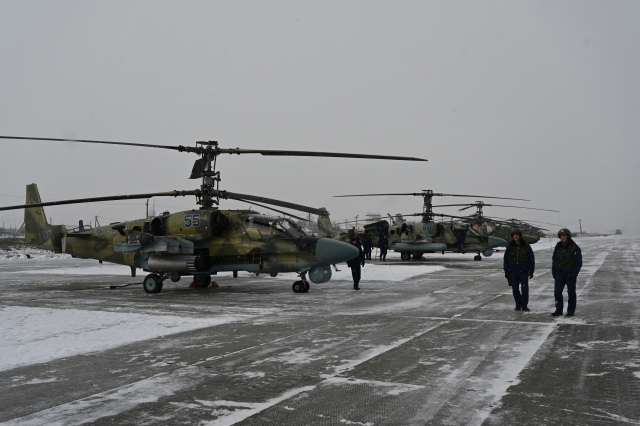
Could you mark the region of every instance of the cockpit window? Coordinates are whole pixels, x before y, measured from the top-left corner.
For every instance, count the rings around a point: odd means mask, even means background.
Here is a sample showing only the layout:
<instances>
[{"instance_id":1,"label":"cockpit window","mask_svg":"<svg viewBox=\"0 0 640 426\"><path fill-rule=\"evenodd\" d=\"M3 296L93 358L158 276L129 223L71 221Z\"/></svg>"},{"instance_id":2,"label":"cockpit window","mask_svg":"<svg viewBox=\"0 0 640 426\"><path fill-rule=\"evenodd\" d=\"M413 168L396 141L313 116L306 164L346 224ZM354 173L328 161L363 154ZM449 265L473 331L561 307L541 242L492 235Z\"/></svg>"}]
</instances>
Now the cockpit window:
<instances>
[{"instance_id":1,"label":"cockpit window","mask_svg":"<svg viewBox=\"0 0 640 426\"><path fill-rule=\"evenodd\" d=\"M306 235L305 231L295 223L288 219L261 215L251 215L246 217L245 222L245 226L258 228L263 236L271 236L283 238L287 237L296 239L303 235Z\"/></svg>"}]
</instances>

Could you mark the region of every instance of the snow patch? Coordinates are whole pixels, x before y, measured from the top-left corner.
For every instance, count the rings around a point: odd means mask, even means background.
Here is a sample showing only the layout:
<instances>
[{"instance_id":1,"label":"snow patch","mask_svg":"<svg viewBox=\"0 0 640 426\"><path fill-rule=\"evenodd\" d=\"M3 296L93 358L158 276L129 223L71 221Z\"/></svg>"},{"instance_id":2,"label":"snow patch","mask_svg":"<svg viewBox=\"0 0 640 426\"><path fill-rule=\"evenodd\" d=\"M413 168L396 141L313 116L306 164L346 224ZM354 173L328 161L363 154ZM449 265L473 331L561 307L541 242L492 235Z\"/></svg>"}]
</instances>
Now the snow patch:
<instances>
[{"instance_id":1,"label":"snow patch","mask_svg":"<svg viewBox=\"0 0 640 426\"><path fill-rule=\"evenodd\" d=\"M362 273L361 283L370 282L401 282L413 277L440 271L447 269L446 267L439 265L384 265L368 263L361 269ZM338 265L341 269L337 272L332 267L332 276L331 281L337 280L340 281L352 281L351 269L345 265ZM295 274L289 273L278 274L274 279L283 279L289 281L295 281Z\"/></svg>"},{"instance_id":2,"label":"snow patch","mask_svg":"<svg viewBox=\"0 0 640 426\"><path fill-rule=\"evenodd\" d=\"M103 265L84 266L64 268L31 269L27 271L21 271L9 272L12 274L34 274L38 275L42 274L49 275L130 275L131 271L129 266L114 264L101 264Z\"/></svg>"},{"instance_id":3,"label":"snow patch","mask_svg":"<svg viewBox=\"0 0 640 426\"><path fill-rule=\"evenodd\" d=\"M399 395L403 393L425 388L425 386L390 382L357 379L342 377L332 377L324 381L323 384L343 384L354 385L363 384L383 388L389 388L384 394L395 396Z\"/></svg>"},{"instance_id":4,"label":"snow patch","mask_svg":"<svg viewBox=\"0 0 640 426\"><path fill-rule=\"evenodd\" d=\"M233 411L226 409L219 410L214 413L220 417L215 420L207 422L201 422L200 425L217 426L223 426L232 425L269 408L285 400L302 393L314 390L317 386L305 386L307 387L296 388L288 391L275 398L263 403L238 402L221 400L217 401L204 401L198 400L199 403L211 407L223 407L236 408Z\"/></svg>"},{"instance_id":5,"label":"snow patch","mask_svg":"<svg viewBox=\"0 0 640 426\"><path fill-rule=\"evenodd\" d=\"M64 357L116 347L125 344L180 332L227 323L240 320L243 316L224 316L196 318L96 311L9 306L0 308L0 340L3 344L0 348L0 371L11 369L21 366L45 362Z\"/></svg>"}]
</instances>

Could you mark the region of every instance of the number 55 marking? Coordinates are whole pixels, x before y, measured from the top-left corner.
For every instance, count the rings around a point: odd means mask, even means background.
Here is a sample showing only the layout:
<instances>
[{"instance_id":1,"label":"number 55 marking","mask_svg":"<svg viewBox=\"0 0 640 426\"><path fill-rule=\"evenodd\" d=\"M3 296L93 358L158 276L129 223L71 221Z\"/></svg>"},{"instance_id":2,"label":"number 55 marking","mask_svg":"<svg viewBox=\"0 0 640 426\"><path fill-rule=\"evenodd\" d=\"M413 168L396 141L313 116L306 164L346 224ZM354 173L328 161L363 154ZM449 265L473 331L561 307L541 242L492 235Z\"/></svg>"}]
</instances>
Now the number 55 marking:
<instances>
[{"instance_id":1,"label":"number 55 marking","mask_svg":"<svg viewBox=\"0 0 640 426\"><path fill-rule=\"evenodd\" d=\"M188 228L192 226L195 227L199 227L201 222L200 221L200 214L192 214L194 215L189 214L184 216L184 225L187 229Z\"/></svg>"}]
</instances>

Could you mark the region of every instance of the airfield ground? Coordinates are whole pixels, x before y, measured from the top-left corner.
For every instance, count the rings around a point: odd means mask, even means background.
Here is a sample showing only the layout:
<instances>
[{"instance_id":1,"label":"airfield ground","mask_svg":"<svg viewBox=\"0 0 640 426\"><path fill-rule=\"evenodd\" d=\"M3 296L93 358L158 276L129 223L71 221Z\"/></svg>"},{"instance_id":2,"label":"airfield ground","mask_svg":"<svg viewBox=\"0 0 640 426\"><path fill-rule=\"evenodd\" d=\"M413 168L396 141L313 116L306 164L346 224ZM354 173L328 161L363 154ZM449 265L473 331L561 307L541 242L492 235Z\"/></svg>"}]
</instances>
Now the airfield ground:
<instances>
[{"instance_id":1,"label":"airfield ground","mask_svg":"<svg viewBox=\"0 0 640 426\"><path fill-rule=\"evenodd\" d=\"M109 285L141 282L142 276L130 278L126 267L99 265L96 261L43 257L41 252L28 259L11 250L0 254L0 423L38 425L114 424L123 425L174 424L407 425L411 424L558 425L640 424L640 237L579 238L585 262L579 278L576 318L551 318L554 303L548 240L536 244L537 270L531 284L530 313L515 312L513 299L502 272L501 253L475 263L470 255L430 255L422 262L401 262L395 255L385 265L366 265L360 292L353 291L346 268L327 284L313 285L308 294L294 294L290 289L295 277L217 276L218 289L191 289L187 277L177 284L167 281L161 294L148 295L137 285L110 291Z\"/></svg>"}]
</instances>

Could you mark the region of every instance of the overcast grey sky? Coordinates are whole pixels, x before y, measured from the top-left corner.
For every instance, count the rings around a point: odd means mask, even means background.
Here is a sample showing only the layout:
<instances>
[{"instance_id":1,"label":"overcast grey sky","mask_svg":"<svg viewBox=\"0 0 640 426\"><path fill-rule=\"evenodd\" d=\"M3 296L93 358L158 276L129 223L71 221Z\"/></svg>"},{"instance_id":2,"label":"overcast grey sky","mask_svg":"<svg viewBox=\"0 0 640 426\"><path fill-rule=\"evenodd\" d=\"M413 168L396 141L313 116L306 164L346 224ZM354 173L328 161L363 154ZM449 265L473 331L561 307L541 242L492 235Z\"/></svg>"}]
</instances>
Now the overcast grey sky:
<instances>
[{"instance_id":1,"label":"overcast grey sky","mask_svg":"<svg viewBox=\"0 0 640 426\"><path fill-rule=\"evenodd\" d=\"M519 205L561 210L560 221L575 229L579 218L588 232L623 228L629 232L640 232L640 143L640 1L540 1L533 2L373 1L303 2L1 1L0 11L0 135L92 139L175 145L191 145L197 140L218 140L223 147L317 150L427 157L428 163L345 159L271 158L254 155L221 157L218 162L224 189L328 208L335 220L371 212L408 213L421 211L422 200L416 197L337 199L332 195L356 193L434 191L525 198L533 200ZM199 181L187 180L195 155L170 151L54 142L1 141L0 205L21 204L26 184L36 182L44 200L195 188ZM104 222L144 217L144 201L124 202L45 208L55 223L71 224L98 215ZM557 222L559 214L486 207L485 214ZM157 199L157 211L193 208L194 199ZM22 212L1 212L0 221L22 224ZM243 202L225 202L223 208L247 207ZM447 204L465 199L441 198L436 202ZM452 207L440 212L456 213Z\"/></svg>"}]
</instances>

